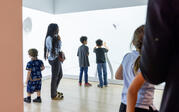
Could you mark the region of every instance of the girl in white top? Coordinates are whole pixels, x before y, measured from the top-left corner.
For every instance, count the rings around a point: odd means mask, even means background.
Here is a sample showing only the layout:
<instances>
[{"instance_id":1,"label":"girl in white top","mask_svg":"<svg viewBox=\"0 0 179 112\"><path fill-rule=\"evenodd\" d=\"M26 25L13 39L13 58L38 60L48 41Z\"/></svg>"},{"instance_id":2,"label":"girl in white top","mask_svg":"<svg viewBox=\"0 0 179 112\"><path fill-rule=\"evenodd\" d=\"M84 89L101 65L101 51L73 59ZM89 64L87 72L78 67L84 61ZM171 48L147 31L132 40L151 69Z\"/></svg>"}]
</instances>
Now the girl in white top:
<instances>
[{"instance_id":1,"label":"girl in white top","mask_svg":"<svg viewBox=\"0 0 179 112\"><path fill-rule=\"evenodd\" d=\"M127 110L127 112L153 112L153 101L154 89L154 85L150 84L151 83L145 82L140 78L137 82L141 84L137 84L142 86L138 87L131 87L130 91L129 92L129 87L135 78L141 77L141 73L139 69L138 68L138 62L140 55L140 50L142 46L142 42L144 34L144 25L142 25L135 30L132 42L133 45L135 46L136 50L126 54L123 59L122 63L118 69L116 73L116 79L123 80L124 80L124 85L122 93L121 104L119 112L126 112L126 108ZM131 97L129 95L130 92L130 95L134 95ZM136 74L140 74L138 75L136 77ZM129 96L127 100L127 95ZM135 94L132 93L136 92L135 93Z\"/></svg>"}]
</instances>

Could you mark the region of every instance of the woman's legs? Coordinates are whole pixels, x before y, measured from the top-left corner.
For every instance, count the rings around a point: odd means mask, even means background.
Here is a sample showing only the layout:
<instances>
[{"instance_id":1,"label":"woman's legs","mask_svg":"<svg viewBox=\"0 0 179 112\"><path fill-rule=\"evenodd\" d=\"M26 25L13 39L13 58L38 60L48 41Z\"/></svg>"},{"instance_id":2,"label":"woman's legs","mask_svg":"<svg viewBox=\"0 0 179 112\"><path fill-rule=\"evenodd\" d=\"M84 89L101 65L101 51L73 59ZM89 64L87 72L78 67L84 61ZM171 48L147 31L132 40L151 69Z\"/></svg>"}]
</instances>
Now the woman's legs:
<instances>
[{"instance_id":1,"label":"woman's legs","mask_svg":"<svg viewBox=\"0 0 179 112\"><path fill-rule=\"evenodd\" d=\"M50 61L49 62L51 66L52 77L51 80L51 98L55 98L57 95L57 90L59 82L59 73L60 69L59 71L60 65L58 59L54 59L56 60Z\"/></svg>"},{"instance_id":2,"label":"woman's legs","mask_svg":"<svg viewBox=\"0 0 179 112\"><path fill-rule=\"evenodd\" d=\"M59 62L59 70L57 83L56 90L57 90L60 82L63 76L63 74L62 65L60 61Z\"/></svg>"}]
</instances>

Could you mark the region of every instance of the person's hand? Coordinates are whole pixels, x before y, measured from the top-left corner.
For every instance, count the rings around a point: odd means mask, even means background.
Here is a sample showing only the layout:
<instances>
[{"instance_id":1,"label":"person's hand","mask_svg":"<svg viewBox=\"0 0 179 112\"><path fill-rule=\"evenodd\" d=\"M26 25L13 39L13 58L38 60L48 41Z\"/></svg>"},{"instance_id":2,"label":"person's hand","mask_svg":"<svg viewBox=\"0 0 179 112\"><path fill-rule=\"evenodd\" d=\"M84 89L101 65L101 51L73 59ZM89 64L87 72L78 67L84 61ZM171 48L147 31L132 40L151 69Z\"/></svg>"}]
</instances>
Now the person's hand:
<instances>
[{"instance_id":1,"label":"person's hand","mask_svg":"<svg viewBox=\"0 0 179 112\"><path fill-rule=\"evenodd\" d=\"M58 40L61 40L61 38L58 34Z\"/></svg>"},{"instance_id":2,"label":"person's hand","mask_svg":"<svg viewBox=\"0 0 179 112\"><path fill-rule=\"evenodd\" d=\"M27 86L28 81L27 79L25 83Z\"/></svg>"},{"instance_id":3,"label":"person's hand","mask_svg":"<svg viewBox=\"0 0 179 112\"><path fill-rule=\"evenodd\" d=\"M106 42L105 43L104 41L103 46L106 47Z\"/></svg>"},{"instance_id":4,"label":"person's hand","mask_svg":"<svg viewBox=\"0 0 179 112\"><path fill-rule=\"evenodd\" d=\"M47 52L46 55L47 58L49 56L49 52Z\"/></svg>"}]
</instances>

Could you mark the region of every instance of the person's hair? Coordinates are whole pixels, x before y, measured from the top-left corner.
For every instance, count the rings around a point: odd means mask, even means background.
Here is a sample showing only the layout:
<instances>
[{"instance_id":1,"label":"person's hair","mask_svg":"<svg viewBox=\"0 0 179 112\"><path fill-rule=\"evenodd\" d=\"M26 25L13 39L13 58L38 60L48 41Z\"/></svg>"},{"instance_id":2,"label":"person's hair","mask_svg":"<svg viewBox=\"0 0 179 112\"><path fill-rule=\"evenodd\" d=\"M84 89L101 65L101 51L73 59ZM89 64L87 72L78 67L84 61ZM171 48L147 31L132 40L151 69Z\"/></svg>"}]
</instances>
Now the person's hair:
<instances>
[{"instance_id":1,"label":"person's hair","mask_svg":"<svg viewBox=\"0 0 179 112\"><path fill-rule=\"evenodd\" d=\"M101 39L97 39L99 40L96 40L96 45L98 46L102 46L103 45L103 41Z\"/></svg>"},{"instance_id":2,"label":"person's hair","mask_svg":"<svg viewBox=\"0 0 179 112\"><path fill-rule=\"evenodd\" d=\"M83 41L87 41L87 37L85 36L81 36L80 38L80 42L83 43L85 42Z\"/></svg>"},{"instance_id":3,"label":"person's hair","mask_svg":"<svg viewBox=\"0 0 179 112\"><path fill-rule=\"evenodd\" d=\"M50 36L52 37L52 53L54 57L55 55L55 47L57 46L58 42L59 41L57 37L55 37L55 34L59 32L57 32L59 27L58 26L56 23L52 23L50 24L49 25L47 31L46 38L45 36L44 50L44 59L47 59L47 54L46 41L47 37Z\"/></svg>"},{"instance_id":4,"label":"person's hair","mask_svg":"<svg viewBox=\"0 0 179 112\"><path fill-rule=\"evenodd\" d=\"M134 72L137 73L140 65L140 58L142 45L143 41L144 33L144 25L142 25L136 29L133 36L133 40L132 40L131 44L133 44L137 50L138 50L140 55L139 55L134 64Z\"/></svg>"},{"instance_id":5,"label":"person's hair","mask_svg":"<svg viewBox=\"0 0 179 112\"><path fill-rule=\"evenodd\" d=\"M29 49L28 52L29 55L34 58L37 58L38 54L38 53L37 49L33 48L31 49Z\"/></svg>"}]
</instances>

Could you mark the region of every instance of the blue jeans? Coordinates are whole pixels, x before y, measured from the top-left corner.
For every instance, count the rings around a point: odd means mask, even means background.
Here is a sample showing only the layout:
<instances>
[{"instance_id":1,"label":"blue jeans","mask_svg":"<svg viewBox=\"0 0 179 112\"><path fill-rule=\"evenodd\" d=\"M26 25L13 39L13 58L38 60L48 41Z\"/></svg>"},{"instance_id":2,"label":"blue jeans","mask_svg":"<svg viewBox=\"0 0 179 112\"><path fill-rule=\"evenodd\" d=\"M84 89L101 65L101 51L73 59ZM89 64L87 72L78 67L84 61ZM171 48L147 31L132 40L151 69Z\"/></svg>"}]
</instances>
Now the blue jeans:
<instances>
[{"instance_id":1,"label":"blue jeans","mask_svg":"<svg viewBox=\"0 0 179 112\"><path fill-rule=\"evenodd\" d=\"M99 82L100 86L103 87L103 85L107 85L108 84L107 81L107 72L106 63L97 63L97 67ZM103 71L103 80L102 77L102 69ZM104 82L104 83L103 84L103 82Z\"/></svg>"},{"instance_id":2,"label":"blue jeans","mask_svg":"<svg viewBox=\"0 0 179 112\"><path fill-rule=\"evenodd\" d=\"M84 75L85 81L85 83L88 83L88 67L80 67L80 74L79 79L79 83L82 83L83 71L85 75L85 77Z\"/></svg>"}]
</instances>

